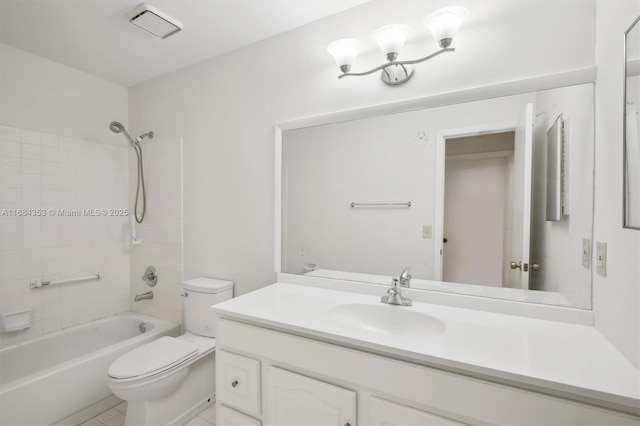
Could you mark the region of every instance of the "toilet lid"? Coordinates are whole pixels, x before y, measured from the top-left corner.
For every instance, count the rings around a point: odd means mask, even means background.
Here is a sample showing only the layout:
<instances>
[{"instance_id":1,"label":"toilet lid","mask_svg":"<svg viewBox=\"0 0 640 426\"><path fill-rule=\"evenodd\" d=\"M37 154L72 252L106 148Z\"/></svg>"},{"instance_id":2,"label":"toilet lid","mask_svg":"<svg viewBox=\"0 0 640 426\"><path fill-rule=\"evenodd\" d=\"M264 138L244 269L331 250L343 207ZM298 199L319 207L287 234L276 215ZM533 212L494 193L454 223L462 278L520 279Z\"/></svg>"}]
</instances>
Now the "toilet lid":
<instances>
[{"instance_id":1,"label":"toilet lid","mask_svg":"<svg viewBox=\"0 0 640 426\"><path fill-rule=\"evenodd\" d=\"M191 342L167 336L165 336L137 348L127 353L116 360L110 367L108 371L109 376L116 379L124 379L151 375L159 373L183 362L198 354L198 346Z\"/></svg>"}]
</instances>

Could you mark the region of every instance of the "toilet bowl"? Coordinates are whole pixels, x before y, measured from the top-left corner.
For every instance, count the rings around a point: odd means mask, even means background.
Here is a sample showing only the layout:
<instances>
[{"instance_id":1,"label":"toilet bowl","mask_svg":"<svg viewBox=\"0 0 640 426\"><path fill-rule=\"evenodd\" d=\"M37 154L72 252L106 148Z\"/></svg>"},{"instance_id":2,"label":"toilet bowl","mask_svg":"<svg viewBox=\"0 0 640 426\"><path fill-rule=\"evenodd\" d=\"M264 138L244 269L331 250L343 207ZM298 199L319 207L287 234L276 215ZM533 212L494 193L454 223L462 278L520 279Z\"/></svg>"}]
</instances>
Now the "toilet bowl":
<instances>
[{"instance_id":1,"label":"toilet bowl","mask_svg":"<svg viewBox=\"0 0 640 426\"><path fill-rule=\"evenodd\" d=\"M183 282L184 327L186 332L177 338L166 336L132 350L119 358L108 368L108 384L114 395L128 402L125 421L125 425L148 426L181 424L188 420L215 400L215 358L214 317L209 309L211 305L232 298L233 282L205 278L200 278Z\"/></svg>"}]
</instances>

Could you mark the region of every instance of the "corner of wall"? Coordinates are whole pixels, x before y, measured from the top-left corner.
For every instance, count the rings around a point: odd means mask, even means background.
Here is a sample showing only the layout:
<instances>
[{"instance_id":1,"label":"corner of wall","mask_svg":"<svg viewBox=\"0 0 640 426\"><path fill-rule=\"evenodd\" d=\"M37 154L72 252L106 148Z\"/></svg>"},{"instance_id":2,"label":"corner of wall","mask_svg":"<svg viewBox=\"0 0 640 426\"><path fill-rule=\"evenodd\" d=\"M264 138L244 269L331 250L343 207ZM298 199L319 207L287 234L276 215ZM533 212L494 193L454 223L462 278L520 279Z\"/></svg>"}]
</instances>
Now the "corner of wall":
<instances>
[{"instance_id":1,"label":"corner of wall","mask_svg":"<svg viewBox=\"0 0 640 426\"><path fill-rule=\"evenodd\" d=\"M623 120L623 66L622 45L624 32L640 13L640 4L635 0L596 0L596 63L598 70L596 89L596 178L593 246L598 242L607 242L607 277L601 276L593 271L593 304L595 327L636 366L640 368L640 269L638 265L640 257L640 232L622 228Z\"/></svg>"}]
</instances>

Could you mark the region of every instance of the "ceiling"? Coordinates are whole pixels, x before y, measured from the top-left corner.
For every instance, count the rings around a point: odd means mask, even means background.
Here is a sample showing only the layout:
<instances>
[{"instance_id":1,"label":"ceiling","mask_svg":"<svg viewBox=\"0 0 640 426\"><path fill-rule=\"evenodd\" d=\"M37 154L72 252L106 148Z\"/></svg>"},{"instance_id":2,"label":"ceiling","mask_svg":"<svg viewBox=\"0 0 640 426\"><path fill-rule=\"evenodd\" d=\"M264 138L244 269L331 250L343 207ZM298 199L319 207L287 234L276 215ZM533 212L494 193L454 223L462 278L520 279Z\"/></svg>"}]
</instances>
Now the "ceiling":
<instances>
[{"instance_id":1,"label":"ceiling","mask_svg":"<svg viewBox=\"0 0 640 426\"><path fill-rule=\"evenodd\" d=\"M154 37L128 23L126 16L142 0L0 0L0 42L125 86L131 86L169 72L239 48L364 3L369 0L147 0L149 4L181 22L184 26L184 30L164 40Z\"/></svg>"}]
</instances>

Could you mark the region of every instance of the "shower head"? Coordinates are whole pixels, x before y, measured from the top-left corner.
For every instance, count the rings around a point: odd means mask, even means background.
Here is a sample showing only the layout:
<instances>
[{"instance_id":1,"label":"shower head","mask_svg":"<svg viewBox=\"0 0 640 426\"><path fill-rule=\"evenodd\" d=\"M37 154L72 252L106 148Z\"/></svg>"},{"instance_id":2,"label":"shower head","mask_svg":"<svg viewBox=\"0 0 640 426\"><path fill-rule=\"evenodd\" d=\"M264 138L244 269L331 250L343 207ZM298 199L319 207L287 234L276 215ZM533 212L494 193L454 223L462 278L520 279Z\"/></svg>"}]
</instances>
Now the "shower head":
<instances>
[{"instance_id":1,"label":"shower head","mask_svg":"<svg viewBox=\"0 0 640 426\"><path fill-rule=\"evenodd\" d=\"M123 125L120 122L114 121L110 123L109 128L112 132L117 133L123 133L130 143L130 144L135 145L136 143L130 136Z\"/></svg>"},{"instance_id":2,"label":"shower head","mask_svg":"<svg viewBox=\"0 0 640 426\"><path fill-rule=\"evenodd\" d=\"M121 133L123 130L124 132L124 126L120 123L116 121L114 121L110 123L109 127L112 132L117 133Z\"/></svg>"},{"instance_id":3,"label":"shower head","mask_svg":"<svg viewBox=\"0 0 640 426\"><path fill-rule=\"evenodd\" d=\"M123 133L130 143L132 145L138 145L144 137L153 138L153 132L148 132L140 136L135 139L131 138L124 126L120 122L114 121L110 123L109 128L112 132L117 133Z\"/></svg>"}]
</instances>

